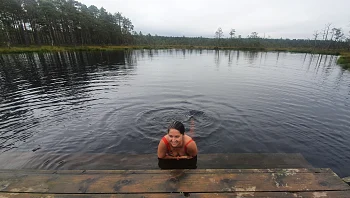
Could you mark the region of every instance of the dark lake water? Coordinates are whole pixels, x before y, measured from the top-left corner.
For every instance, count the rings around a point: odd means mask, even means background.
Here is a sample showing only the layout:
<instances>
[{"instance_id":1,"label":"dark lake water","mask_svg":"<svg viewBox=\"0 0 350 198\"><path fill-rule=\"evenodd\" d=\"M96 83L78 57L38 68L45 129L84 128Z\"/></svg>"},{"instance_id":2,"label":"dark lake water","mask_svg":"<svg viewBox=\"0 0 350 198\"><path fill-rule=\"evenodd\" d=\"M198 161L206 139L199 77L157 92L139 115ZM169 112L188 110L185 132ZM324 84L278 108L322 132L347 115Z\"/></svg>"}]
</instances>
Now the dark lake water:
<instances>
[{"instance_id":1,"label":"dark lake water","mask_svg":"<svg viewBox=\"0 0 350 198\"><path fill-rule=\"evenodd\" d=\"M160 139L165 134L168 123L174 119L183 121L188 131L192 116L195 127L194 132L189 134L196 140L200 153L301 153L314 167L330 167L340 176L350 176L350 73L336 64L337 56L290 53L233 51L187 50L137 50L133 51L101 52L73 52L0 55L0 156L10 153L37 153L41 156L53 154L79 153L84 154L98 153L113 154L136 154L155 153Z\"/></svg>"}]
</instances>

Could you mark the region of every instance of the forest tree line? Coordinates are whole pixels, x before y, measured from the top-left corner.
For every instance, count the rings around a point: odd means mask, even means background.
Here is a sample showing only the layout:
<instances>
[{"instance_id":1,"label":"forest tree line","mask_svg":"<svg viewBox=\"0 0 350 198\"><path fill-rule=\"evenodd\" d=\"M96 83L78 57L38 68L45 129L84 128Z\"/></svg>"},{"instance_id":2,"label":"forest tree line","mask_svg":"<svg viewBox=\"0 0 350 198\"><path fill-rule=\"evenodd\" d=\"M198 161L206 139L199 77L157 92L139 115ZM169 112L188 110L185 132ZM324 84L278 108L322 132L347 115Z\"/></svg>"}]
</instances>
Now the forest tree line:
<instances>
[{"instance_id":1,"label":"forest tree line","mask_svg":"<svg viewBox=\"0 0 350 198\"><path fill-rule=\"evenodd\" d=\"M98 9L97 7L92 5L88 7L80 2L72 0L0 0L0 41L1 45L9 46L28 45L119 45L124 45L131 44L133 40L131 33L134 27L131 20L119 13L112 14L108 12L103 8Z\"/></svg>"},{"instance_id":2,"label":"forest tree line","mask_svg":"<svg viewBox=\"0 0 350 198\"><path fill-rule=\"evenodd\" d=\"M267 38L259 36L259 33L253 32L244 38L240 35L236 35L236 30L232 28L228 34L230 36L225 38L222 28L218 28L214 35L214 38L196 37L175 37L159 36L157 35L153 36L149 34L147 35L133 31L134 41L137 45L176 45L201 46L235 47L240 48L244 47L249 48L304 48L320 50L350 50L350 35L347 37L341 28L337 28L330 26L333 24L328 23L322 31L315 31L311 37L307 39L275 39L268 36Z\"/></svg>"},{"instance_id":3,"label":"forest tree line","mask_svg":"<svg viewBox=\"0 0 350 198\"><path fill-rule=\"evenodd\" d=\"M176 37L152 35L134 31L134 27L130 19L123 16L119 12L112 14L108 12L103 8L98 8L93 5L88 7L80 2L72 0L0 0L0 46L21 46L38 45L67 46L102 45L133 45L152 46L171 45L194 46L204 46L262 48L303 48L329 50L350 50L350 37L340 28L333 27L329 22L322 30L315 31L311 37L307 39L277 39L261 37L258 32L253 32L244 38L240 35L236 35L236 30L232 29L226 33L220 28L217 29L212 38L198 37Z\"/></svg>"}]
</instances>

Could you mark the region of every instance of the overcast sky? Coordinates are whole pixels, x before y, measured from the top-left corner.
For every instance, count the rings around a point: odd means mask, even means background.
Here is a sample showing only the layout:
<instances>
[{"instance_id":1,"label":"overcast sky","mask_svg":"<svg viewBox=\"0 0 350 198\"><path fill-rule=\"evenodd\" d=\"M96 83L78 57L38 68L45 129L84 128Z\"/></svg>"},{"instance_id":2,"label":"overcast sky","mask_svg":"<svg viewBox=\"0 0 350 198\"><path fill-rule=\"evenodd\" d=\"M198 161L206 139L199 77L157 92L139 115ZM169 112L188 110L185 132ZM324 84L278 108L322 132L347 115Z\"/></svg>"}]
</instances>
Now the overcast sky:
<instances>
[{"instance_id":1,"label":"overcast sky","mask_svg":"<svg viewBox=\"0 0 350 198\"><path fill-rule=\"evenodd\" d=\"M332 27L342 28L347 36L349 36L350 24L350 0L253 0L162 0L77 0L88 6L93 5L104 8L110 13L120 12L131 20L137 32L141 31L145 34L149 33L166 36L214 37L216 31L218 27L222 27L225 37L229 37L229 32L232 28L236 30L236 35L242 35L244 38L252 32L258 32L260 37L286 38L312 38L315 30L321 31L324 27L326 23L332 23Z\"/></svg>"}]
</instances>

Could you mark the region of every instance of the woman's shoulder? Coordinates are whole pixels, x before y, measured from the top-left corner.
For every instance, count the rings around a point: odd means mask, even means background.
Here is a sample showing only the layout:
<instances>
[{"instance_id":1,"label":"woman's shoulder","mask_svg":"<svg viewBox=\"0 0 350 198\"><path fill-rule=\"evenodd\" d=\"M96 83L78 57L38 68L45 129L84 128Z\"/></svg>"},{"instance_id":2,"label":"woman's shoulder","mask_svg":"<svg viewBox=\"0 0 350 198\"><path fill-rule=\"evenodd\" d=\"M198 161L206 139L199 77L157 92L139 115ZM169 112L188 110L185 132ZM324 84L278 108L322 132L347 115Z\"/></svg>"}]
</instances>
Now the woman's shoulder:
<instances>
[{"instance_id":1,"label":"woman's shoulder","mask_svg":"<svg viewBox=\"0 0 350 198\"><path fill-rule=\"evenodd\" d=\"M164 135L160 140L161 142L165 142L163 141L168 142L169 140L169 136L168 135Z\"/></svg>"},{"instance_id":2,"label":"woman's shoulder","mask_svg":"<svg viewBox=\"0 0 350 198\"><path fill-rule=\"evenodd\" d=\"M192 141L194 141L193 138L185 134L185 143Z\"/></svg>"}]
</instances>

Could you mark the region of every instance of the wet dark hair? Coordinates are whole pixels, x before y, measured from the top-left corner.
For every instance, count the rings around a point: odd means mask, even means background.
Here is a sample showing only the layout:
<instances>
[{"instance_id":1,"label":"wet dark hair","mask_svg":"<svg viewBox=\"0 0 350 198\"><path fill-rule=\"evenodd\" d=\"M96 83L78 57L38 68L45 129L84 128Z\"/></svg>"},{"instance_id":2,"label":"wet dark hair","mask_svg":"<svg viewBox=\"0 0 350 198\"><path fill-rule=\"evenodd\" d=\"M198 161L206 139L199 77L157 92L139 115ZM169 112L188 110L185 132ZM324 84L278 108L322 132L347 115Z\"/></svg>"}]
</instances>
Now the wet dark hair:
<instances>
[{"instance_id":1,"label":"wet dark hair","mask_svg":"<svg viewBox=\"0 0 350 198\"><path fill-rule=\"evenodd\" d=\"M172 121L168 127L168 134L170 130L171 129L175 129L179 131L182 135L184 135L185 129L184 125L179 121L173 121L173 123Z\"/></svg>"}]
</instances>

